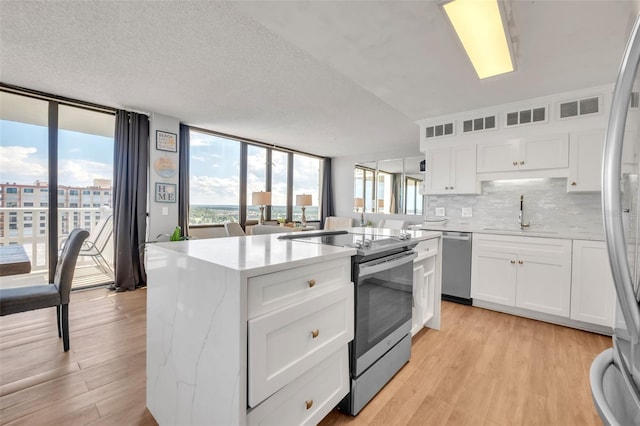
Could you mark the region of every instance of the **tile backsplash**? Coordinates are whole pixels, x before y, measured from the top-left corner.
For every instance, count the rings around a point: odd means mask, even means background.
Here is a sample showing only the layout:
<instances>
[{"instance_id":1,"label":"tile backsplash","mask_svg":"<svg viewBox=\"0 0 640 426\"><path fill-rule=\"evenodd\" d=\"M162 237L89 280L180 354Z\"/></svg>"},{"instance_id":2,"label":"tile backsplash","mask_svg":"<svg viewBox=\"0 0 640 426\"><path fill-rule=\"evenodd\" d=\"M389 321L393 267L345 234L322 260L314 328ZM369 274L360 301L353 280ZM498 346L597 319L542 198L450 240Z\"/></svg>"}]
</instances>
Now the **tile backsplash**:
<instances>
[{"instance_id":1,"label":"tile backsplash","mask_svg":"<svg viewBox=\"0 0 640 426\"><path fill-rule=\"evenodd\" d=\"M483 182L480 195L436 195L428 196L426 202L427 216L435 216L435 209L444 206L448 224L470 224L481 227L519 227L518 220L520 206L520 196L524 195L524 222L529 222L532 229L572 229L593 232L602 232L601 192L587 193L567 193L567 180L563 178L543 178L537 179L502 180ZM462 208L472 208L472 217L462 217Z\"/></svg>"}]
</instances>

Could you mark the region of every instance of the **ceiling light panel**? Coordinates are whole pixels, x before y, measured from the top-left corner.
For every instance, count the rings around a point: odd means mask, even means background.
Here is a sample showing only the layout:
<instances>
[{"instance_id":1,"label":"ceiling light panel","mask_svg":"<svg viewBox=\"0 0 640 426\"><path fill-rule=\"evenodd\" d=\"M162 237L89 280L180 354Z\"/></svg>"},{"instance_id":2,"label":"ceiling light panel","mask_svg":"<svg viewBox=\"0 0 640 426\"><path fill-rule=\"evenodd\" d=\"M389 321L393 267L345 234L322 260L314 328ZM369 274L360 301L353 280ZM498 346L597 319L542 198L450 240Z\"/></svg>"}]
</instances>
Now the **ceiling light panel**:
<instances>
[{"instance_id":1,"label":"ceiling light panel","mask_svg":"<svg viewBox=\"0 0 640 426\"><path fill-rule=\"evenodd\" d=\"M442 5L480 79L494 76L513 71L514 67L510 51L509 44L497 0L453 0Z\"/></svg>"}]
</instances>

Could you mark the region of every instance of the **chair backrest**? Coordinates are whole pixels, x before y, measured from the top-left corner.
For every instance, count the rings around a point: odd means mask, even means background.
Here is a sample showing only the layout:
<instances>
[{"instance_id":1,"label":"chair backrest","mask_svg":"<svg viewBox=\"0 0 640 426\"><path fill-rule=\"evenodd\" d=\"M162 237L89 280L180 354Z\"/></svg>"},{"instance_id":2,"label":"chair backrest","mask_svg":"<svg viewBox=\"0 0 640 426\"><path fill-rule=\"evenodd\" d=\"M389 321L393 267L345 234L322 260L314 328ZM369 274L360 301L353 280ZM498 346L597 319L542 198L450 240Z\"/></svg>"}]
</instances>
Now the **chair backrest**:
<instances>
[{"instance_id":1,"label":"chair backrest","mask_svg":"<svg viewBox=\"0 0 640 426\"><path fill-rule=\"evenodd\" d=\"M99 252L102 252L113 235L113 214L111 209L101 208L101 217L99 221L91 231L87 239L87 241L92 243L93 247Z\"/></svg>"},{"instance_id":2,"label":"chair backrest","mask_svg":"<svg viewBox=\"0 0 640 426\"><path fill-rule=\"evenodd\" d=\"M54 284L60 293L61 297L61 304L69 304L69 296L78 256L83 243L89 235L89 232L80 228L75 228L69 235L59 256L54 279Z\"/></svg>"},{"instance_id":3,"label":"chair backrest","mask_svg":"<svg viewBox=\"0 0 640 426\"><path fill-rule=\"evenodd\" d=\"M351 228L352 226L352 218L346 217L340 217L330 216L325 219L324 228L329 230Z\"/></svg>"},{"instance_id":4,"label":"chair backrest","mask_svg":"<svg viewBox=\"0 0 640 426\"><path fill-rule=\"evenodd\" d=\"M231 223L225 223L224 226L228 237L229 236L244 236L245 234L244 230L242 228L239 223L233 222L229 222Z\"/></svg>"},{"instance_id":5,"label":"chair backrest","mask_svg":"<svg viewBox=\"0 0 640 426\"><path fill-rule=\"evenodd\" d=\"M256 225L251 228L254 235L273 234L280 233L286 233L293 232L293 228L291 227L275 225Z\"/></svg>"},{"instance_id":6,"label":"chair backrest","mask_svg":"<svg viewBox=\"0 0 640 426\"><path fill-rule=\"evenodd\" d=\"M378 228L394 229L399 230L405 229L406 223L406 221L402 220L384 219L378 224Z\"/></svg>"}]
</instances>

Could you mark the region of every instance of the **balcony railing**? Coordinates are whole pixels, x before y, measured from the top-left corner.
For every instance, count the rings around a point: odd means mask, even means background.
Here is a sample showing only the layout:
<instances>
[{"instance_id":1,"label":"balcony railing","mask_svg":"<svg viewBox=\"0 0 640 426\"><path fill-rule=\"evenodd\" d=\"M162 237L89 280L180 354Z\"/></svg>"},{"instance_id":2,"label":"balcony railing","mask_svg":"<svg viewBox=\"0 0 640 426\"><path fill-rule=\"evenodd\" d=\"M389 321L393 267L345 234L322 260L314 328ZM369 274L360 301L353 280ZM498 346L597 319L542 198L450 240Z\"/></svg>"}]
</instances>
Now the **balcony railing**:
<instances>
[{"instance_id":1,"label":"balcony railing","mask_svg":"<svg viewBox=\"0 0 640 426\"><path fill-rule=\"evenodd\" d=\"M2 277L2 287L9 287L33 281L37 282L41 279L48 282L48 265L49 238L48 207L0 207L0 245L19 244L23 246L31 262L31 272L28 277L23 276L8 276ZM58 208L57 229L60 236L66 235L73 229L79 227L91 232L99 221L102 213L101 208ZM90 257L78 257L73 287L75 288L111 282L114 279L103 272ZM110 238L104 253L105 260L112 266L113 262L113 238Z\"/></svg>"}]
</instances>

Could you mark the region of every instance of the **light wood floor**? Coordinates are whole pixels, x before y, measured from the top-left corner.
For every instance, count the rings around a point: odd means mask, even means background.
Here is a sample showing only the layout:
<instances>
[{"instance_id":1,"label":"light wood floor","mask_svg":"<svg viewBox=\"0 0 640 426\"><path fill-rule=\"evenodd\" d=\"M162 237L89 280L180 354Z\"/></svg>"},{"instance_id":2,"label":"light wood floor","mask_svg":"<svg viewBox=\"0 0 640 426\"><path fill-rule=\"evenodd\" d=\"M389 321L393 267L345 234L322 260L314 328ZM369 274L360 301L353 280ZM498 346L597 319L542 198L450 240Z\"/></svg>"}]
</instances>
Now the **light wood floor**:
<instances>
[{"instance_id":1,"label":"light wood floor","mask_svg":"<svg viewBox=\"0 0 640 426\"><path fill-rule=\"evenodd\" d=\"M333 411L321 425L345 424L362 425L521 425L601 425L591 401L588 374L592 359L611 344L611 338L485 310L443 302L442 331L425 330L414 337L411 360L356 418ZM55 308L0 317L0 425L156 425L145 405L145 333L146 291L142 289L132 292L112 293L103 288L73 293L70 312L71 350L64 354L55 326Z\"/></svg>"}]
</instances>

